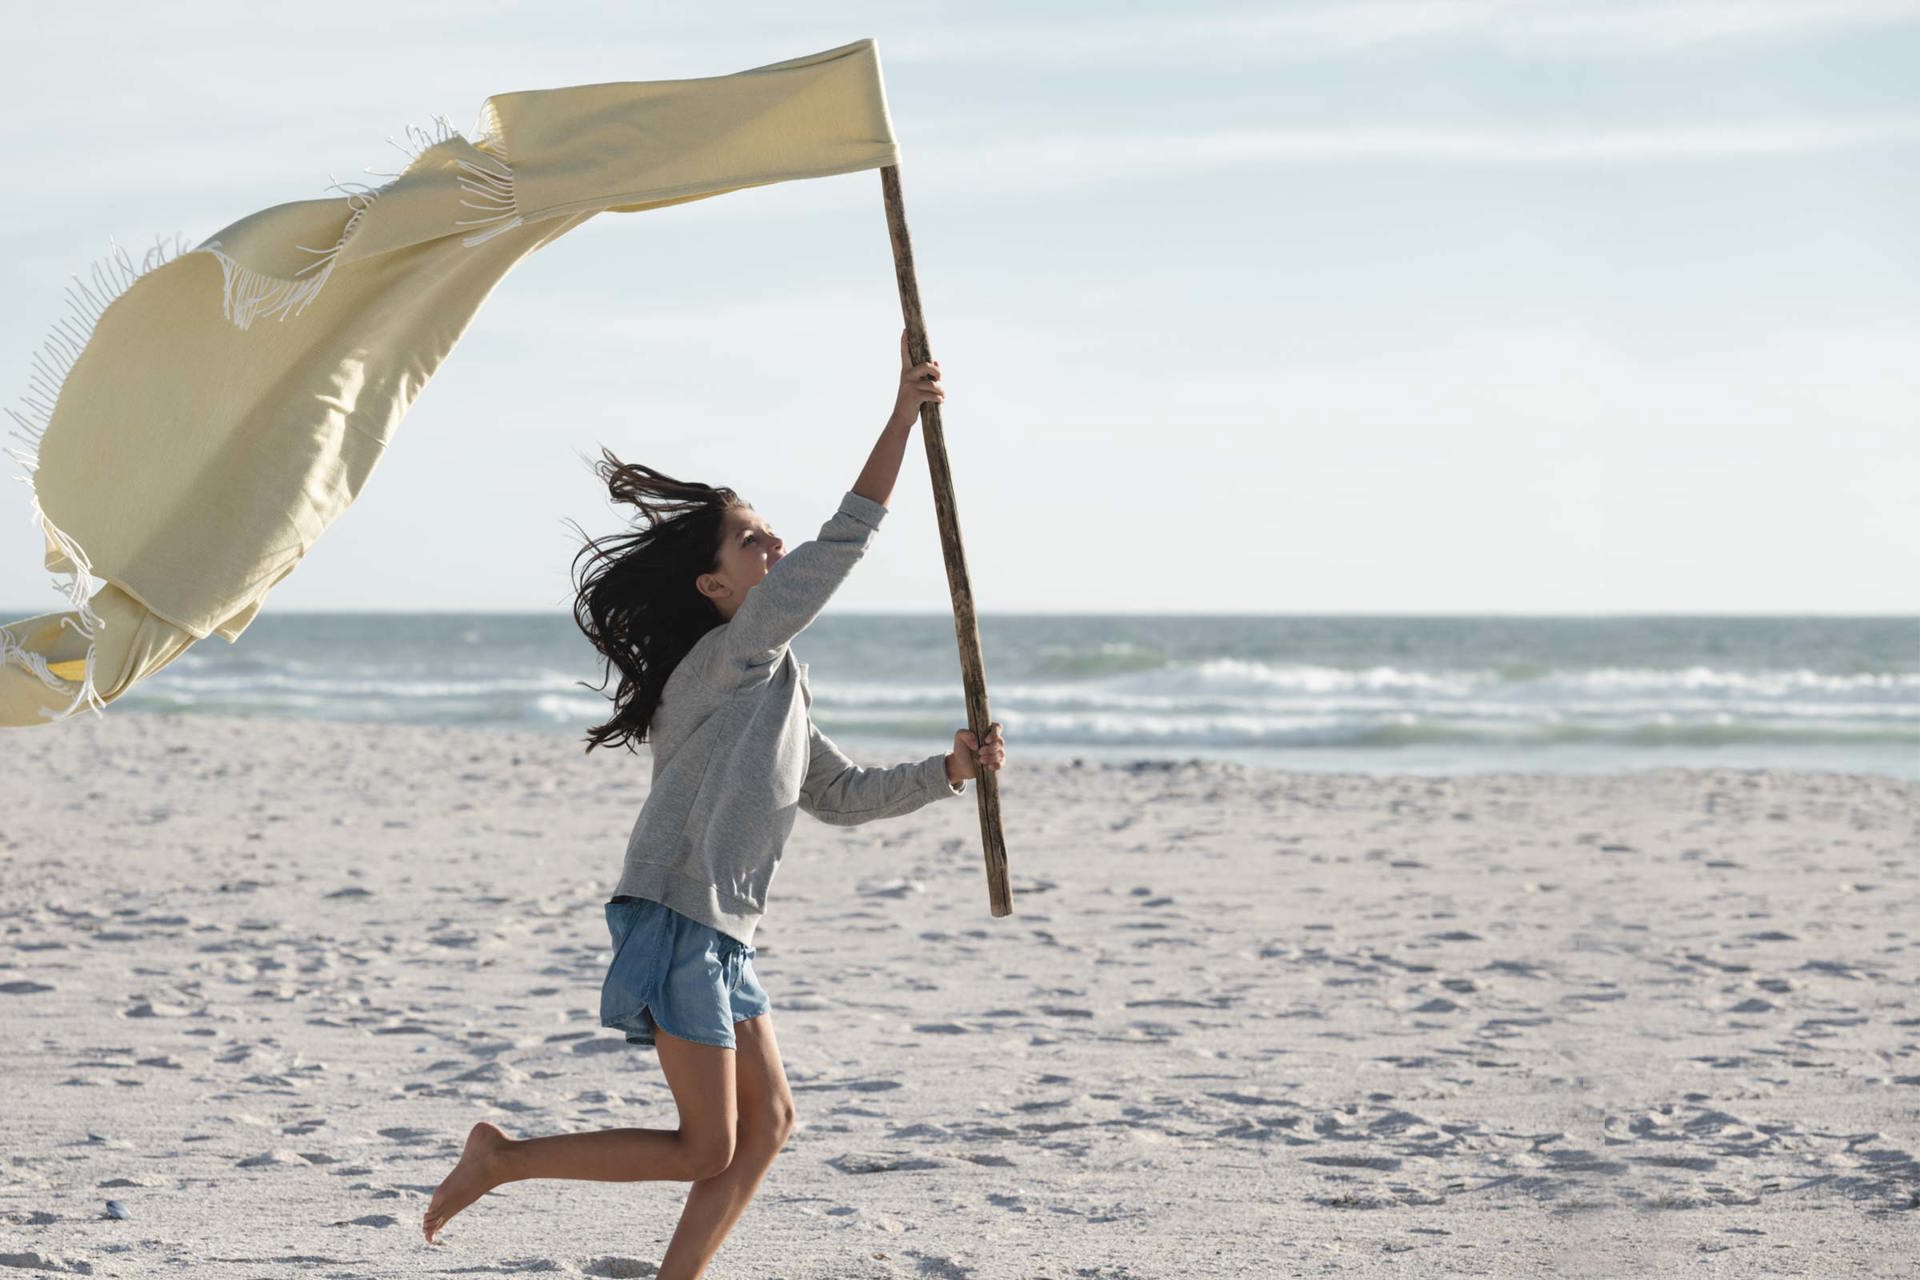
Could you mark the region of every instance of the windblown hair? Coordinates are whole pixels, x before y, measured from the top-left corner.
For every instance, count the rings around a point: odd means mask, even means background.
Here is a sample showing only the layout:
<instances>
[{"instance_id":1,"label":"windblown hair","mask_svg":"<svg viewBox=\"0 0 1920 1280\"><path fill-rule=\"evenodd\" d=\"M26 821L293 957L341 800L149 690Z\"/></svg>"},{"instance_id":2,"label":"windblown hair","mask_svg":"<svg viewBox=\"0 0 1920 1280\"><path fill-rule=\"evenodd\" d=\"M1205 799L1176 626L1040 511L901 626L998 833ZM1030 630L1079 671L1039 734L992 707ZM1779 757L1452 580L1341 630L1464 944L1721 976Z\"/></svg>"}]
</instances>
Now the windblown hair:
<instances>
[{"instance_id":1,"label":"windblown hair","mask_svg":"<svg viewBox=\"0 0 1920 1280\"><path fill-rule=\"evenodd\" d=\"M733 489L677 480L644 465L623 463L604 447L593 472L607 485L612 501L633 505L648 524L619 534L586 541L574 558L575 621L606 663L601 692L617 667L620 676L611 719L588 730L586 749L644 742L669 675L700 638L724 620L715 604L693 585L699 574L717 570L725 511L746 504Z\"/></svg>"}]
</instances>

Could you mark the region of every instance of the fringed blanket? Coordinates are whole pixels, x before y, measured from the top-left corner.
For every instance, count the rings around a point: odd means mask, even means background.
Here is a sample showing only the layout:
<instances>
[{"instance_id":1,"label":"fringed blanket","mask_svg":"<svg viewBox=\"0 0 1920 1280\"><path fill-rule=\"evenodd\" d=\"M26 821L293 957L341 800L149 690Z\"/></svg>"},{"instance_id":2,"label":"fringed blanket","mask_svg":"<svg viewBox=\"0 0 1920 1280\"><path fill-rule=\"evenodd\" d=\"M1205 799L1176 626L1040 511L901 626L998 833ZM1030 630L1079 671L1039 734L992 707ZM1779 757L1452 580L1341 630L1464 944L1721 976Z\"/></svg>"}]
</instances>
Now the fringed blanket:
<instances>
[{"instance_id":1,"label":"fringed blanket","mask_svg":"<svg viewBox=\"0 0 1920 1280\"><path fill-rule=\"evenodd\" d=\"M418 150L390 183L331 198L276 205L245 217L183 254L156 246L137 267L122 249L69 294L76 316L57 325L40 355L14 431L30 452L8 450L26 469L46 560L71 608L0 627L0 725L29 726L96 709L211 634L233 642L328 526L355 500L414 399L444 361L495 284L522 258L602 211L637 212L758 185L895 165L897 155L874 41L714 78L585 85L489 97L472 140L448 127L411 131Z\"/></svg>"}]
</instances>

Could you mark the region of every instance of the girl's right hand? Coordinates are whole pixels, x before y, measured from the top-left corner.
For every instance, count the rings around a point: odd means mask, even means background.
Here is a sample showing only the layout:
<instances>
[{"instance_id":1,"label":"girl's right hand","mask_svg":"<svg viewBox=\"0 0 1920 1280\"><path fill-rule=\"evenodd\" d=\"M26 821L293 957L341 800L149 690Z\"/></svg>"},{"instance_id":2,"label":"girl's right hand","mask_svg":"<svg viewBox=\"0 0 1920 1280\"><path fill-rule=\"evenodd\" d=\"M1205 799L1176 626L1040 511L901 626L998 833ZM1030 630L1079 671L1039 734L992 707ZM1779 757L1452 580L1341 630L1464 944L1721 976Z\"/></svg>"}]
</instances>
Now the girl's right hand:
<instances>
[{"instance_id":1,"label":"girl's right hand","mask_svg":"<svg viewBox=\"0 0 1920 1280\"><path fill-rule=\"evenodd\" d=\"M940 382L939 361L932 360L909 368L906 332L903 328L901 337L902 374L895 409L897 415L917 418L921 404L942 402L946 396Z\"/></svg>"}]
</instances>

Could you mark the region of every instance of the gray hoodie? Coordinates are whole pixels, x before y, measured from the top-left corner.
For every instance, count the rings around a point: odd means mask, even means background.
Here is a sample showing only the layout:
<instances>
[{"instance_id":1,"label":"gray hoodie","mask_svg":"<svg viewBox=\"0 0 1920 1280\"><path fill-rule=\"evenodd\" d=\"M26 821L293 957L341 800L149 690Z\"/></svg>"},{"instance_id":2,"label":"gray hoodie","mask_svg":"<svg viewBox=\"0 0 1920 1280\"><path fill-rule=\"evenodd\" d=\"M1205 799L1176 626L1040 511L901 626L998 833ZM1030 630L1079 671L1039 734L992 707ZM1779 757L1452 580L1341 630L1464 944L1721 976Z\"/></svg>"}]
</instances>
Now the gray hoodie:
<instances>
[{"instance_id":1,"label":"gray hoodie","mask_svg":"<svg viewBox=\"0 0 1920 1280\"><path fill-rule=\"evenodd\" d=\"M651 726L652 785L629 838L625 867L613 894L649 898L750 945L798 808L832 824L851 825L909 813L940 797L963 795L967 787L947 782L944 752L882 769L857 767L811 722L807 664L796 661L788 642L813 621L862 555L888 508L849 490L816 539L793 547L747 594L731 620L703 635L669 676Z\"/></svg>"}]
</instances>

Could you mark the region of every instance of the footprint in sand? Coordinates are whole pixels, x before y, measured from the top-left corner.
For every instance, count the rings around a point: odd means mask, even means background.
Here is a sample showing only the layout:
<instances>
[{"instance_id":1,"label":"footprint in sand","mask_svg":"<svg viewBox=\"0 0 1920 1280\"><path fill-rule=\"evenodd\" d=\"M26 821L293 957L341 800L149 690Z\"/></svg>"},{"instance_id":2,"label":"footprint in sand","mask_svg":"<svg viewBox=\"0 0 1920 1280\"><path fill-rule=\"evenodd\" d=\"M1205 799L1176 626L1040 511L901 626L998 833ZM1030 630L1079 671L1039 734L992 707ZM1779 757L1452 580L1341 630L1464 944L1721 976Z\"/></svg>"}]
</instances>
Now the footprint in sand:
<instances>
[{"instance_id":1,"label":"footprint in sand","mask_svg":"<svg viewBox=\"0 0 1920 1280\"><path fill-rule=\"evenodd\" d=\"M0 1266L53 1273L93 1274L92 1264L84 1260L30 1251L0 1253Z\"/></svg>"},{"instance_id":2,"label":"footprint in sand","mask_svg":"<svg viewBox=\"0 0 1920 1280\"><path fill-rule=\"evenodd\" d=\"M613 1278L623 1280L658 1276L658 1269L654 1264L637 1259L619 1256L606 1256L587 1263L581 1269L585 1276Z\"/></svg>"},{"instance_id":3,"label":"footprint in sand","mask_svg":"<svg viewBox=\"0 0 1920 1280\"><path fill-rule=\"evenodd\" d=\"M401 1145L411 1146L422 1145L430 1141L438 1140L440 1136L431 1130L402 1126L382 1129L378 1131L379 1135Z\"/></svg>"},{"instance_id":4,"label":"footprint in sand","mask_svg":"<svg viewBox=\"0 0 1920 1280\"><path fill-rule=\"evenodd\" d=\"M880 1079L850 1082L846 1085L847 1089L854 1092L871 1093L892 1091L903 1087L902 1082L896 1080Z\"/></svg>"},{"instance_id":5,"label":"footprint in sand","mask_svg":"<svg viewBox=\"0 0 1920 1280\"><path fill-rule=\"evenodd\" d=\"M584 1039L574 1042L570 1051L576 1055L589 1055L625 1052L629 1048L624 1036L617 1035Z\"/></svg>"},{"instance_id":6,"label":"footprint in sand","mask_svg":"<svg viewBox=\"0 0 1920 1280\"><path fill-rule=\"evenodd\" d=\"M857 890L862 896L897 899L926 891L923 882L910 878L898 878Z\"/></svg>"},{"instance_id":7,"label":"footprint in sand","mask_svg":"<svg viewBox=\"0 0 1920 1280\"><path fill-rule=\"evenodd\" d=\"M276 1149L244 1158L237 1162L238 1168L259 1168L279 1166L300 1166L306 1163L298 1154L290 1150Z\"/></svg>"},{"instance_id":8,"label":"footprint in sand","mask_svg":"<svg viewBox=\"0 0 1920 1280\"><path fill-rule=\"evenodd\" d=\"M1398 1171L1402 1165L1401 1159L1390 1157L1347 1156L1306 1156L1300 1158L1302 1162L1329 1167L1366 1169L1378 1171Z\"/></svg>"},{"instance_id":9,"label":"footprint in sand","mask_svg":"<svg viewBox=\"0 0 1920 1280\"><path fill-rule=\"evenodd\" d=\"M970 1280L976 1273L972 1270L964 1267L945 1257L909 1251L908 1256L915 1260L917 1274L937 1280Z\"/></svg>"},{"instance_id":10,"label":"footprint in sand","mask_svg":"<svg viewBox=\"0 0 1920 1280\"><path fill-rule=\"evenodd\" d=\"M142 999L121 1013L124 1018L180 1018L188 1015L189 1010L183 1006L156 1001Z\"/></svg>"},{"instance_id":11,"label":"footprint in sand","mask_svg":"<svg viewBox=\"0 0 1920 1280\"><path fill-rule=\"evenodd\" d=\"M931 1169L944 1167L949 1163L942 1159L924 1157L870 1153L848 1153L826 1161L831 1166L847 1174L863 1174Z\"/></svg>"}]
</instances>

